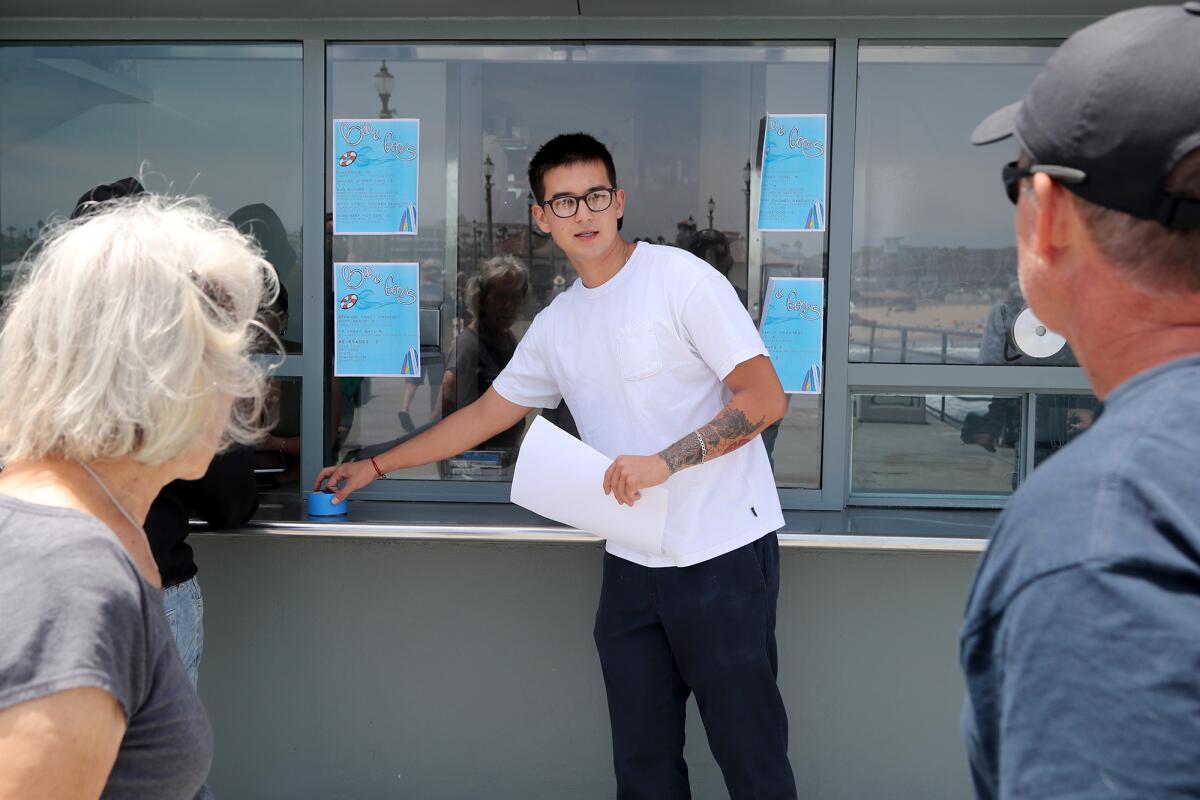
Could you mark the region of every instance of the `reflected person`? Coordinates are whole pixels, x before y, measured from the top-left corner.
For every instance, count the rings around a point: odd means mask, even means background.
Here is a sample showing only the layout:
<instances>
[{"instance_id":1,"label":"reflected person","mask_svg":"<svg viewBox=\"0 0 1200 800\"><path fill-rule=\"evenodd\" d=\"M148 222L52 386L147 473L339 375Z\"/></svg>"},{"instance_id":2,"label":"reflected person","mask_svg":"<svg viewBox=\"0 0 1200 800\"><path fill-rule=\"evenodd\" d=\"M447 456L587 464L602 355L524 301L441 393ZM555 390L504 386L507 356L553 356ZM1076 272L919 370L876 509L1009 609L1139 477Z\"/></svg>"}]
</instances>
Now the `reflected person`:
<instances>
[{"instance_id":1,"label":"reflected person","mask_svg":"<svg viewBox=\"0 0 1200 800\"><path fill-rule=\"evenodd\" d=\"M288 332L292 325L292 308L287 287L296 277L299 259L281 219L271 206L258 202L240 207L229 215L229 219L239 230L255 241L278 276L279 292L264 313L264 322L269 332L287 345L290 350L299 351L298 339L288 339ZM274 458L273 466L282 464L283 472L277 476L267 474L263 481L269 485L297 480L300 459L299 410L291 396L284 392L280 381L274 380L268 396L268 412L264 420L274 423L272 430L258 445L259 452Z\"/></svg>"},{"instance_id":2,"label":"reflected person","mask_svg":"<svg viewBox=\"0 0 1200 800\"><path fill-rule=\"evenodd\" d=\"M477 274L471 277L467 285L467 308L471 320L455 339L447 358L447 367L443 380L441 397L442 415L446 417L474 402L486 392L513 357L518 343L511 330L524 308L530 292L529 271L516 256L504 254L483 261ZM479 449L513 449L518 446L526 423L522 418L512 426L480 444Z\"/></svg>"},{"instance_id":3,"label":"reflected person","mask_svg":"<svg viewBox=\"0 0 1200 800\"><path fill-rule=\"evenodd\" d=\"M420 345L422 349L420 376L405 378L400 411L398 417L403 431L411 433L419 426L412 418L413 403L419 389L425 384L429 387L428 410L419 424L423 429L434 417L441 399L441 385L444 378L445 366L432 341L428 341L425 333L424 316L427 311L434 315L440 327L444 302L444 270L442 262L437 259L428 259L419 265L419 294L421 322Z\"/></svg>"},{"instance_id":4,"label":"reflected person","mask_svg":"<svg viewBox=\"0 0 1200 800\"><path fill-rule=\"evenodd\" d=\"M978 364L1027 366L1048 365L1073 365L1077 362L1068 344L1057 353L1042 359L1029 355L1016 346L1013 336L1013 323L1026 306L1018 280L1009 284L1005 299L994 304L989 313L977 358ZM960 436L964 443L978 445L993 453L999 447L1017 448L1019 444L1022 426L1022 400L1014 397L996 397L989 403L986 413L969 412L964 418ZM1080 401L1076 407L1067 407L1058 401L1043 405L1035 416L1035 463L1039 463L1088 427L1079 423L1092 407L1091 401ZM1067 425L1066 415L1075 408L1075 425ZM1019 474L1014 469L1012 483L1014 490L1019 483Z\"/></svg>"},{"instance_id":5,"label":"reflected person","mask_svg":"<svg viewBox=\"0 0 1200 800\"><path fill-rule=\"evenodd\" d=\"M1060 351L1050 356L1039 358L1027 354L1018 347L1013 338L1013 326L1017 317L1027 306L1021 291L1019 281L1014 280L1010 284L1004 299L994 304L989 312L977 357L977 363L983 365L1006 365L1035 366L1042 365L1071 366L1077 363L1069 345L1065 345Z\"/></svg>"},{"instance_id":6,"label":"reflected person","mask_svg":"<svg viewBox=\"0 0 1200 800\"><path fill-rule=\"evenodd\" d=\"M242 206L229 215L230 222L242 232L253 238L261 249L265 258L275 269L280 287L296 287L298 283L299 260L282 220L270 205L259 202ZM289 344L288 351L299 352L299 335L289 331L291 317L285 302L283 310L284 314L282 319L283 329L278 332L279 338ZM296 327L300 327L300 314L298 308L295 317L297 321Z\"/></svg>"}]
</instances>

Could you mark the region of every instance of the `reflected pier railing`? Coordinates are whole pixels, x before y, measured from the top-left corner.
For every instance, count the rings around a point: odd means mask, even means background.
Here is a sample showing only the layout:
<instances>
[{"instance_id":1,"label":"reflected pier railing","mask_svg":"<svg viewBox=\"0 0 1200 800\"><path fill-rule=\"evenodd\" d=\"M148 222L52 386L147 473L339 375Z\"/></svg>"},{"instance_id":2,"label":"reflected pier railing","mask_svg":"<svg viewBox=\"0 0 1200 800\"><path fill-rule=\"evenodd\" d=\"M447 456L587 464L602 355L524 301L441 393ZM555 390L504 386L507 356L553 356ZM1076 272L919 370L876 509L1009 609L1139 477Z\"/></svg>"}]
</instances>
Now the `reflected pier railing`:
<instances>
[{"instance_id":1,"label":"reflected pier railing","mask_svg":"<svg viewBox=\"0 0 1200 800\"><path fill-rule=\"evenodd\" d=\"M851 333L852 360L859 360L853 350L856 345L860 348L865 347L865 356L862 360L867 362L910 363L978 364L978 350L984 334L980 332L932 327L879 323L871 321L852 321L850 325ZM911 345L910 340L913 334L940 338L940 346L935 350ZM898 345L880 340L879 331L898 333ZM855 328L866 329L865 342L854 336ZM966 345L959 344L956 340L966 340ZM894 358L880 357L894 354Z\"/></svg>"}]
</instances>

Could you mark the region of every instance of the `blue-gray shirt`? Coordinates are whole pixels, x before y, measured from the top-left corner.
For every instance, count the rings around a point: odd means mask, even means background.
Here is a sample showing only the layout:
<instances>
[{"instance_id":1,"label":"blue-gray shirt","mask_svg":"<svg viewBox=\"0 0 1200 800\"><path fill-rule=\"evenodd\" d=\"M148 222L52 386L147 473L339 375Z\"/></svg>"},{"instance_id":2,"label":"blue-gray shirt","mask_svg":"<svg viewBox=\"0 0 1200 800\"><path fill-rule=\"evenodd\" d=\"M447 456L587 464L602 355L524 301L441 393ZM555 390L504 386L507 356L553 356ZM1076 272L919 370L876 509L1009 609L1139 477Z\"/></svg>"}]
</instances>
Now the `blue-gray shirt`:
<instances>
[{"instance_id":1,"label":"blue-gray shirt","mask_svg":"<svg viewBox=\"0 0 1200 800\"><path fill-rule=\"evenodd\" d=\"M182 666L163 608L160 591L145 581L114 534L99 521L73 510L37 505L0 494L0 709L74 688L95 687L112 694L124 709L127 727L102 795L107 800L193 800L205 779L212 759L212 741L207 716Z\"/></svg>"},{"instance_id":2,"label":"blue-gray shirt","mask_svg":"<svg viewBox=\"0 0 1200 800\"><path fill-rule=\"evenodd\" d=\"M963 730L978 798L1200 798L1200 356L1171 362L1130 379L1110 394L1092 428L1041 466L1000 516L970 594L960 641L961 662L967 684Z\"/></svg>"}]
</instances>

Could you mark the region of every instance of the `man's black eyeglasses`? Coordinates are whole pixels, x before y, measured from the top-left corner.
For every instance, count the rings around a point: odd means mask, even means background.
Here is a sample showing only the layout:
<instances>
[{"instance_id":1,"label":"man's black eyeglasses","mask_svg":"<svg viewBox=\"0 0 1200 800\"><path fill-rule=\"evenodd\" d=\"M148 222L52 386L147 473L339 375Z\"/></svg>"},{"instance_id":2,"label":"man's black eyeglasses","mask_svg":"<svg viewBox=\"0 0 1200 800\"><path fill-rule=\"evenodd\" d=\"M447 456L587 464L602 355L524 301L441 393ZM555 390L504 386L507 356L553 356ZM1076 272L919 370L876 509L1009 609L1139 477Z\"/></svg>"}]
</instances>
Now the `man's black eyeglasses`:
<instances>
[{"instance_id":1,"label":"man's black eyeglasses","mask_svg":"<svg viewBox=\"0 0 1200 800\"><path fill-rule=\"evenodd\" d=\"M549 206L552 212L559 218L571 218L577 213L579 201L583 201L592 212L598 213L606 210L611 206L616 192L616 187L593 189L584 195L576 196L560 196L542 202L542 205Z\"/></svg>"},{"instance_id":2,"label":"man's black eyeglasses","mask_svg":"<svg viewBox=\"0 0 1200 800\"><path fill-rule=\"evenodd\" d=\"M1036 173L1042 173L1061 183L1072 184L1082 183L1087 177L1085 172L1073 168L1049 165L1035 164L1023 167L1018 165L1018 161L1013 161L1003 167L1002 176L1008 198L1015 206L1018 202L1020 180L1031 176Z\"/></svg>"}]
</instances>

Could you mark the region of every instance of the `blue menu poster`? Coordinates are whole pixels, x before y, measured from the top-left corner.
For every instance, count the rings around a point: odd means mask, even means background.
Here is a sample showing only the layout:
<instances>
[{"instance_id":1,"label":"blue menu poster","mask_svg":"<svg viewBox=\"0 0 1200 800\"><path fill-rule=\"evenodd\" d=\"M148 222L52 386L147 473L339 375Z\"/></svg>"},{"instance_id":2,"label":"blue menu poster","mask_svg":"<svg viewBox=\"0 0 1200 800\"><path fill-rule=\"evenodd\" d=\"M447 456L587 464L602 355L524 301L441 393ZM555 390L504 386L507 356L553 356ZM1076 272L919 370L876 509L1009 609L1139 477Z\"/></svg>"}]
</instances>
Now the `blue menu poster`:
<instances>
[{"instance_id":1,"label":"blue menu poster","mask_svg":"<svg viewBox=\"0 0 1200 800\"><path fill-rule=\"evenodd\" d=\"M826 227L827 116L823 114L767 114L761 175L758 228L763 231L824 231Z\"/></svg>"},{"instance_id":2,"label":"blue menu poster","mask_svg":"<svg viewBox=\"0 0 1200 800\"><path fill-rule=\"evenodd\" d=\"M335 234L417 235L418 224L419 119L334 119L333 124L333 221Z\"/></svg>"},{"instance_id":3,"label":"blue menu poster","mask_svg":"<svg viewBox=\"0 0 1200 800\"><path fill-rule=\"evenodd\" d=\"M825 280L816 278L771 278L768 283L765 303L760 325L760 333L785 392L792 394L821 394L823 385L823 338L825 318Z\"/></svg>"},{"instance_id":4,"label":"blue menu poster","mask_svg":"<svg viewBox=\"0 0 1200 800\"><path fill-rule=\"evenodd\" d=\"M417 377L421 375L419 324L419 268L415 263L334 263L334 376L393 377Z\"/></svg>"}]
</instances>

